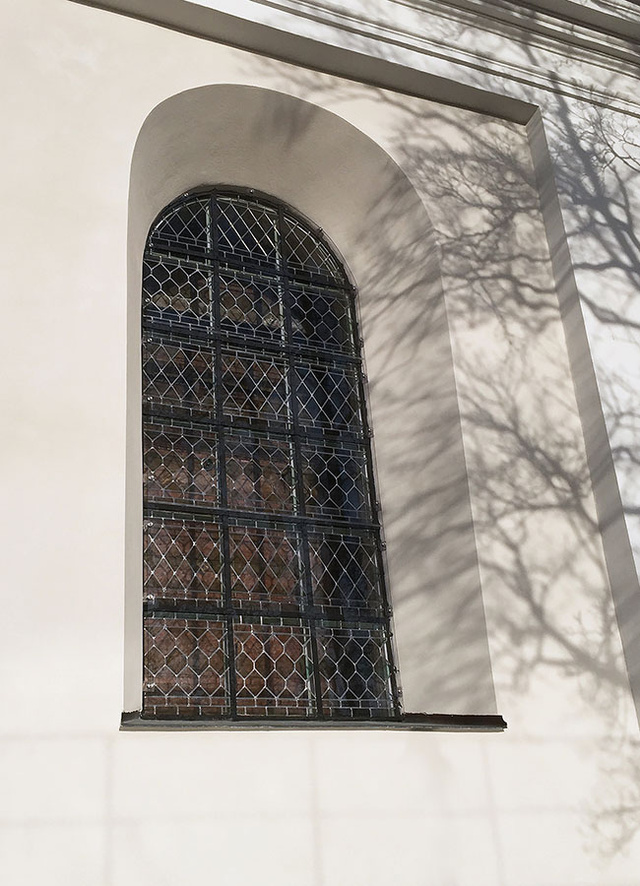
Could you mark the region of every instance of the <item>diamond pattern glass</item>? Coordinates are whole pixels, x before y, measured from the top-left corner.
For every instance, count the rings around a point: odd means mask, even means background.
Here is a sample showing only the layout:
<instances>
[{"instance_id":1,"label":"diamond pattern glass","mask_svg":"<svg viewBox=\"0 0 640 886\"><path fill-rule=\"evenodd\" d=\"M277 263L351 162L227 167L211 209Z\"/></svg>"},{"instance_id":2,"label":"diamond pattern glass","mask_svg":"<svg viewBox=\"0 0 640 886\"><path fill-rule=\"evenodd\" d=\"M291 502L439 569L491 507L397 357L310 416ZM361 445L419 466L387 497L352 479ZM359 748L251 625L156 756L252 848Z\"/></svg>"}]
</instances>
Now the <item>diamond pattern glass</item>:
<instances>
[{"instance_id":1,"label":"diamond pattern glass","mask_svg":"<svg viewBox=\"0 0 640 886\"><path fill-rule=\"evenodd\" d=\"M348 535L326 533L309 535L309 552L313 598L316 605L333 618L348 615L355 618L366 618L383 612L382 590L380 586L375 537L372 533Z\"/></svg>"},{"instance_id":2,"label":"diamond pattern glass","mask_svg":"<svg viewBox=\"0 0 640 886\"><path fill-rule=\"evenodd\" d=\"M227 502L230 509L266 511L292 511L293 505L292 472L289 445L285 443L270 442L252 435L245 437L227 437L227 447L225 460L227 479Z\"/></svg>"},{"instance_id":3,"label":"diamond pattern glass","mask_svg":"<svg viewBox=\"0 0 640 886\"><path fill-rule=\"evenodd\" d=\"M148 500L193 503L216 503L218 499L216 465L216 435L210 432L182 429L177 427L148 424L144 430L143 442L144 460L144 480Z\"/></svg>"},{"instance_id":4,"label":"diamond pattern glass","mask_svg":"<svg viewBox=\"0 0 640 886\"><path fill-rule=\"evenodd\" d=\"M366 467L366 455L364 449L356 445L344 444L338 447L315 445L301 445L301 460L306 511L312 515L324 515L344 519L369 519L371 512L368 489Z\"/></svg>"},{"instance_id":5,"label":"diamond pattern glass","mask_svg":"<svg viewBox=\"0 0 640 886\"><path fill-rule=\"evenodd\" d=\"M195 600L218 603L222 600L221 570L222 566L220 529L216 524L186 519L182 520L165 517L145 521L144 544L144 589L146 594L156 598L171 598L175 600Z\"/></svg>"},{"instance_id":6,"label":"diamond pattern glass","mask_svg":"<svg viewBox=\"0 0 640 886\"><path fill-rule=\"evenodd\" d=\"M206 619L160 618L145 618L144 631L144 701L143 716L159 718L197 718L203 716L219 716L228 713L227 674L223 623Z\"/></svg>"},{"instance_id":7,"label":"diamond pattern glass","mask_svg":"<svg viewBox=\"0 0 640 886\"><path fill-rule=\"evenodd\" d=\"M308 716L312 711L312 697L310 679L312 671L309 659L309 633L302 625L249 623L236 625L234 633L236 652L236 695L239 714L246 716Z\"/></svg>"},{"instance_id":8,"label":"diamond pattern glass","mask_svg":"<svg viewBox=\"0 0 640 886\"><path fill-rule=\"evenodd\" d=\"M163 258L155 257L144 262L143 279L143 301L150 319L155 316L167 322L178 324L200 324L208 319L210 308L210 273L184 263L170 262Z\"/></svg>"},{"instance_id":9,"label":"diamond pattern glass","mask_svg":"<svg viewBox=\"0 0 640 886\"><path fill-rule=\"evenodd\" d=\"M221 255L234 263L239 262L250 265L264 266L276 266L279 261L279 253L277 248L278 234L276 225L277 213L255 202L236 199L228 200L221 198L218 202L218 245Z\"/></svg>"},{"instance_id":10,"label":"diamond pattern glass","mask_svg":"<svg viewBox=\"0 0 640 886\"><path fill-rule=\"evenodd\" d=\"M182 197L166 209L149 234L143 269L144 667L143 717L159 719L386 719L399 715L398 691L391 658L389 615L362 382L362 370L354 296L343 268L320 234L286 207L255 195L221 188Z\"/></svg>"},{"instance_id":11,"label":"diamond pattern glass","mask_svg":"<svg viewBox=\"0 0 640 886\"><path fill-rule=\"evenodd\" d=\"M311 275L330 279L342 284L346 282L344 274L338 262L321 240L297 219L285 216L284 225L284 251L288 266L294 271L305 272Z\"/></svg>"},{"instance_id":12,"label":"diamond pattern glass","mask_svg":"<svg viewBox=\"0 0 640 886\"><path fill-rule=\"evenodd\" d=\"M173 412L181 414L210 413L214 404L212 354L179 343L148 341L145 347L143 361L143 395L149 405L174 407Z\"/></svg>"},{"instance_id":13,"label":"diamond pattern glass","mask_svg":"<svg viewBox=\"0 0 640 886\"><path fill-rule=\"evenodd\" d=\"M224 413L240 417L260 419L264 421L285 421L288 415L285 364L279 360L259 357L254 355L224 351L222 357L221 393Z\"/></svg>"},{"instance_id":14,"label":"diamond pattern glass","mask_svg":"<svg viewBox=\"0 0 640 886\"><path fill-rule=\"evenodd\" d=\"M390 670L382 630L361 628L353 629L327 627L318 629L318 639L323 706L330 716L368 717L391 713L390 704L389 681Z\"/></svg>"},{"instance_id":15,"label":"diamond pattern glass","mask_svg":"<svg viewBox=\"0 0 640 886\"><path fill-rule=\"evenodd\" d=\"M351 323L349 299L342 292L306 287L292 287L290 291L292 324L292 330L294 341L319 349L338 352L354 353L354 344Z\"/></svg>"},{"instance_id":16,"label":"diamond pattern glass","mask_svg":"<svg viewBox=\"0 0 640 886\"><path fill-rule=\"evenodd\" d=\"M283 334L282 311L279 289L273 280L252 275L220 273L220 307L222 328L237 334L263 337L269 339L280 339Z\"/></svg>"},{"instance_id":17,"label":"diamond pattern glass","mask_svg":"<svg viewBox=\"0 0 640 886\"><path fill-rule=\"evenodd\" d=\"M230 528L230 547L231 597L234 604L265 610L277 608L281 611L297 611L301 604L301 585L300 540L296 533L290 530L271 528L235 526Z\"/></svg>"},{"instance_id":18,"label":"diamond pattern glass","mask_svg":"<svg viewBox=\"0 0 640 886\"><path fill-rule=\"evenodd\" d=\"M210 231L209 200L205 198L191 198L164 215L151 231L149 241L151 248L164 249L170 249L178 247L182 250L206 250L210 245Z\"/></svg>"},{"instance_id":19,"label":"diamond pattern glass","mask_svg":"<svg viewBox=\"0 0 640 886\"><path fill-rule=\"evenodd\" d=\"M350 370L330 369L320 366L297 366L296 371L297 383L298 413L300 423L304 425L340 429L351 429L358 430L361 426L356 374Z\"/></svg>"}]
</instances>

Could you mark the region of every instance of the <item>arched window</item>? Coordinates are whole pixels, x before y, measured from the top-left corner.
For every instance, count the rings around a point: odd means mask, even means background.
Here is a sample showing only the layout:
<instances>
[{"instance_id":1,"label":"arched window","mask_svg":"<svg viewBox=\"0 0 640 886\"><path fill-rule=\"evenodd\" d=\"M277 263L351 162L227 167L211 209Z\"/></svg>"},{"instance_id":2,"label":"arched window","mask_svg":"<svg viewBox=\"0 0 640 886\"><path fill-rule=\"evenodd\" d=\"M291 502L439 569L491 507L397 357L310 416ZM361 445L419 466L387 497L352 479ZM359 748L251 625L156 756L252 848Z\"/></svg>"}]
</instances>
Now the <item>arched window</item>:
<instances>
[{"instance_id":1,"label":"arched window","mask_svg":"<svg viewBox=\"0 0 640 886\"><path fill-rule=\"evenodd\" d=\"M354 294L341 265L318 233L284 205L252 193L215 189L184 196L165 209L152 227L145 250L143 292L144 536L144 718L390 718L399 714L389 631L389 611L385 592Z\"/></svg>"}]
</instances>

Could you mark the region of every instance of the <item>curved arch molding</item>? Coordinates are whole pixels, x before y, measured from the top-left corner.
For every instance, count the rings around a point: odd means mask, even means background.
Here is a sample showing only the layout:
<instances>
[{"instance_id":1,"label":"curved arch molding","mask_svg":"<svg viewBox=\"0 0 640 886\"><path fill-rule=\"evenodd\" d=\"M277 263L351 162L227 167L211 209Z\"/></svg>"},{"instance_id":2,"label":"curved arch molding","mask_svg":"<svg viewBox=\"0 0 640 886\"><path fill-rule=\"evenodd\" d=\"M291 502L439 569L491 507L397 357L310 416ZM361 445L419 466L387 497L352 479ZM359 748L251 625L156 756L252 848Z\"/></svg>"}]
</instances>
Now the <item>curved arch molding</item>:
<instances>
[{"instance_id":1,"label":"curved arch molding","mask_svg":"<svg viewBox=\"0 0 640 886\"><path fill-rule=\"evenodd\" d=\"M254 188L289 204L321 228L344 260L358 289L378 483L404 710L408 713L491 714L496 711L448 328L442 294L436 237L425 207L401 169L378 144L334 113L282 93L249 86L211 85L175 95L154 108L143 124L134 150L130 184L128 250L128 408L125 711L139 710L141 693L141 501L139 328L142 255L149 226L160 210L177 196L198 186L218 184Z\"/></svg>"}]
</instances>

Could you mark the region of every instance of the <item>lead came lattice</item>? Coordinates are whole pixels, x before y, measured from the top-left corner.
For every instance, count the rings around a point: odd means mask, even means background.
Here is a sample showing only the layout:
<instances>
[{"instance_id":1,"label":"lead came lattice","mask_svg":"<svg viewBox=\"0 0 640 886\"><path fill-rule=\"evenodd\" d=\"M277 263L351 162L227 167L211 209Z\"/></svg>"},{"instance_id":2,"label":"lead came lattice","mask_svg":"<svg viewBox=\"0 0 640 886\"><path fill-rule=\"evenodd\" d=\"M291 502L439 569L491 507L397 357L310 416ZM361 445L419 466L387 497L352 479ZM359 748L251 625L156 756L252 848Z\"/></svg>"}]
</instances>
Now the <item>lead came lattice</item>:
<instances>
[{"instance_id":1,"label":"lead came lattice","mask_svg":"<svg viewBox=\"0 0 640 886\"><path fill-rule=\"evenodd\" d=\"M391 651L389 624L353 292L343 269L321 236L286 207L268 200L220 189L184 197L165 209L148 236L143 279L144 531L145 627L143 717L160 719L383 719L400 715Z\"/></svg>"}]
</instances>

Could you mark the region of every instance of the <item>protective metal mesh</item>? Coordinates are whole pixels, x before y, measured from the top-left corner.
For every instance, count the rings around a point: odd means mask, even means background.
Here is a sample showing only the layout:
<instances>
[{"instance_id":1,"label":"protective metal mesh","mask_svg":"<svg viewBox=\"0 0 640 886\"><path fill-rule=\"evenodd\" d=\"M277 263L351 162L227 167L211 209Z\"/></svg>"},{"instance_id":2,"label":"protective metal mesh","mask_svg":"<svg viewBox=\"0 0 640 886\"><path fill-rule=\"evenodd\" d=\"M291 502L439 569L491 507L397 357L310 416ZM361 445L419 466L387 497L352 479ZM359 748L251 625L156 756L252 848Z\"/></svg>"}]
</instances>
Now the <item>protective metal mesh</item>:
<instances>
[{"instance_id":1,"label":"protective metal mesh","mask_svg":"<svg viewBox=\"0 0 640 886\"><path fill-rule=\"evenodd\" d=\"M214 191L184 198L166 209L149 234L143 275L144 537L144 716L156 718L386 718L398 715L398 699L390 648L389 611L386 600L353 292L338 261L318 234L283 207L245 195Z\"/></svg>"}]
</instances>

